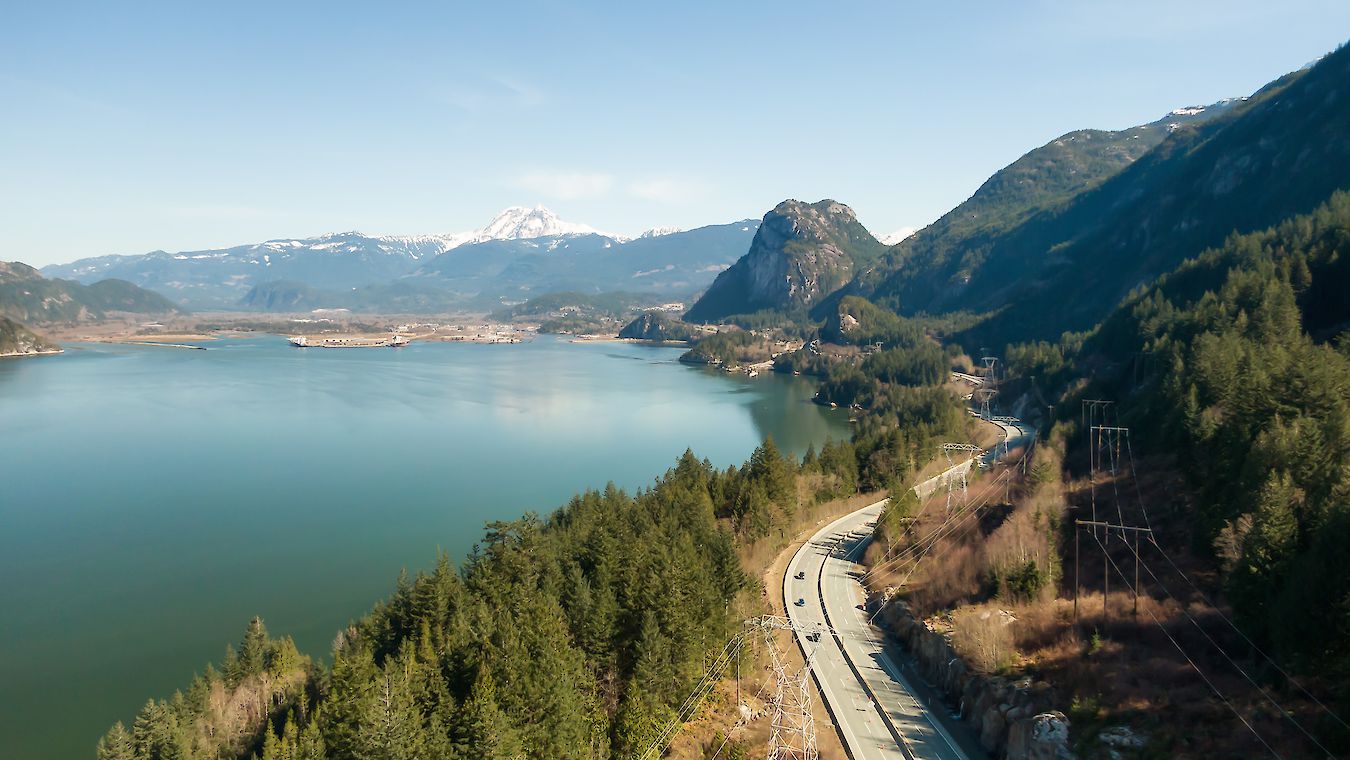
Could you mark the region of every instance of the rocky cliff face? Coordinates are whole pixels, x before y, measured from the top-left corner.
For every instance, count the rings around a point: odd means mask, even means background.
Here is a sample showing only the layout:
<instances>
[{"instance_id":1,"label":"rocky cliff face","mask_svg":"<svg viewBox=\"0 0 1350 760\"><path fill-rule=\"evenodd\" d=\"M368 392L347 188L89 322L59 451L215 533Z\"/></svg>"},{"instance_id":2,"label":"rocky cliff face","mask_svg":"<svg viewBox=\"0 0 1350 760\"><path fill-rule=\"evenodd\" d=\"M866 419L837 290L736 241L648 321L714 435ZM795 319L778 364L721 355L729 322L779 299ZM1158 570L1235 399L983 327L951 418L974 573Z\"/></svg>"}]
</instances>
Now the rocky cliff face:
<instances>
[{"instance_id":1,"label":"rocky cliff face","mask_svg":"<svg viewBox=\"0 0 1350 760\"><path fill-rule=\"evenodd\" d=\"M696 331L688 325L674 320L658 312L644 312L621 330L618 337L626 339L661 342L676 341L687 341L695 336Z\"/></svg>"},{"instance_id":2,"label":"rocky cliff face","mask_svg":"<svg viewBox=\"0 0 1350 760\"><path fill-rule=\"evenodd\" d=\"M734 314L741 314L764 310L797 311L809 309L850 280L862 266L879 258L885 249L857 220L852 210L846 205L830 200L810 204L788 199L766 214L746 254L720 276L684 317L691 322L713 322Z\"/></svg>"},{"instance_id":3,"label":"rocky cliff face","mask_svg":"<svg viewBox=\"0 0 1350 760\"><path fill-rule=\"evenodd\" d=\"M32 354L55 353L61 350L57 345L34 333L22 325L8 318L0 316L0 357L11 356L19 356Z\"/></svg>"}]
</instances>

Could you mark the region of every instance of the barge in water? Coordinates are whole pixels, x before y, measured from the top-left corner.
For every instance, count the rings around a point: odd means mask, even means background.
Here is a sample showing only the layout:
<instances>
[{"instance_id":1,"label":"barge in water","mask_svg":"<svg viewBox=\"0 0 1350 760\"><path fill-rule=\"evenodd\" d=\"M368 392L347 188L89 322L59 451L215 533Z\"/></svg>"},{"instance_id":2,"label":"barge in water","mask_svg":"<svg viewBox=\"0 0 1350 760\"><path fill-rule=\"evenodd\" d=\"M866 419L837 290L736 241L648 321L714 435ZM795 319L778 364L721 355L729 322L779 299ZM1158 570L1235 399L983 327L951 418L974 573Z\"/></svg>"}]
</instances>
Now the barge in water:
<instances>
[{"instance_id":1,"label":"barge in water","mask_svg":"<svg viewBox=\"0 0 1350 760\"><path fill-rule=\"evenodd\" d=\"M288 340L292 346L304 348L313 347L335 348L386 347L402 347L407 345L411 342L408 338L398 335L387 338L332 337L312 339L306 336L293 336Z\"/></svg>"}]
</instances>

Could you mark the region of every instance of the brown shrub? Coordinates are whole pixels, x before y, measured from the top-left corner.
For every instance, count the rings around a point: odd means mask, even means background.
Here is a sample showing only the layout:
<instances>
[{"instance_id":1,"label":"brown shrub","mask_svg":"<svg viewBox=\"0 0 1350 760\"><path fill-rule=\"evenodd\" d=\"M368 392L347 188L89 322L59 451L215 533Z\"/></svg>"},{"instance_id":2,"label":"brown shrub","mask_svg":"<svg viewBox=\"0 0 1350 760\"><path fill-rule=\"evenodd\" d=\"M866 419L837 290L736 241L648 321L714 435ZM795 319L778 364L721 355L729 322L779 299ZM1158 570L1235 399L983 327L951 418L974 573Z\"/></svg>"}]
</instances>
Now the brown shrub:
<instances>
[{"instance_id":1,"label":"brown shrub","mask_svg":"<svg viewBox=\"0 0 1350 760\"><path fill-rule=\"evenodd\" d=\"M981 672L994 673L1006 669L1012 664L1015 656L1013 630L1014 618L993 605L981 605L961 608L952 613L953 634L952 645L967 663Z\"/></svg>"}]
</instances>

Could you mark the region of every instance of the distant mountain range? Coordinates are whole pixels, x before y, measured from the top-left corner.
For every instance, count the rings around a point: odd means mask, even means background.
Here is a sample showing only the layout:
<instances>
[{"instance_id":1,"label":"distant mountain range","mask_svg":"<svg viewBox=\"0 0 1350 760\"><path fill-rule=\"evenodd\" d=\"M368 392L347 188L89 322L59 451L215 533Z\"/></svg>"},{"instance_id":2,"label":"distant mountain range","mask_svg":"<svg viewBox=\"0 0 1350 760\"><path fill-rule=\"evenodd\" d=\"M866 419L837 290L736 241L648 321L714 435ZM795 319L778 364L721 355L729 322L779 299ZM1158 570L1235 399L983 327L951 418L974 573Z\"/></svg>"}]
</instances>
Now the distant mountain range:
<instances>
[{"instance_id":1,"label":"distant mountain range","mask_svg":"<svg viewBox=\"0 0 1350 760\"><path fill-rule=\"evenodd\" d=\"M745 251L758 223L752 220L685 231L658 227L632 239L561 219L545 207L505 209L480 230L444 235L404 236L370 236L357 232L332 233L311 238L273 240L221 249L96 257L43 268L45 274L86 283L114 277L163 293L181 306L198 309L302 309L322 306L395 311L441 310L470 302L490 305L553 290L641 290L689 295L703 288Z\"/></svg>"},{"instance_id":2,"label":"distant mountain range","mask_svg":"<svg viewBox=\"0 0 1350 760\"><path fill-rule=\"evenodd\" d=\"M350 232L200 251L100 257L44 268L46 274L88 283L112 277L162 293L183 307L296 311L325 307L388 312L435 312L469 307L491 311L553 291L654 293L675 302L702 293L685 317L705 324L761 312L825 317L843 295L861 295L903 314L973 312L970 334L997 342L1016 336L1055 338L1061 330L1087 330L1128 293L1234 231L1248 231L1314 207L1350 177L1349 54L1339 50L1312 67L1283 77L1252 96L1175 110L1152 122L1120 131L1080 130L1063 135L996 172L967 200L923 230L874 237L843 203L785 201L763 218L684 231L658 228L631 239L560 219L546 208L509 207L481 229L448 235L371 236Z\"/></svg>"}]
</instances>

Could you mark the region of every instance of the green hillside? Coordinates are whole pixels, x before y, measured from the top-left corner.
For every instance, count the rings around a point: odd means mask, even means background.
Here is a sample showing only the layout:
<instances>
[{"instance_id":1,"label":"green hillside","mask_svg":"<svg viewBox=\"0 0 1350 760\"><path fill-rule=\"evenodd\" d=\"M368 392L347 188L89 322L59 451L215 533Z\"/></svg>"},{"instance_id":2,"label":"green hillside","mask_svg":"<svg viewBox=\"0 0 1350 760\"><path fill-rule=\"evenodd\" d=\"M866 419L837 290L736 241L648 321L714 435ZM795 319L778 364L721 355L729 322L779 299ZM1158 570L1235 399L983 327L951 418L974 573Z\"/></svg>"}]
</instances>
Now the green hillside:
<instances>
[{"instance_id":1,"label":"green hillside","mask_svg":"<svg viewBox=\"0 0 1350 760\"><path fill-rule=\"evenodd\" d=\"M1031 151L990 177L970 198L934 222L892 248L883 264L860 276L856 290L872 292L885 277L904 267L932 269L955 263L958 281L962 273L960 263L975 259L1003 235L1035 215L1058 206L1120 172L1183 127L1208 121L1230 111L1242 102L1234 99L1206 106L1180 109L1155 122L1117 131L1088 129L1071 132Z\"/></svg>"},{"instance_id":2,"label":"green hillside","mask_svg":"<svg viewBox=\"0 0 1350 760\"><path fill-rule=\"evenodd\" d=\"M1061 395L1056 407L1078 411L1078 397L1121 399L1122 423L1140 429L1150 450L1175 452L1195 491L1194 513L1185 518L1191 549L1212 557L1222 571L1223 589L1241 625L1260 644L1274 648L1281 660L1345 684L1350 676L1350 566L1343 548L1350 542L1350 302L1343 296L1350 272L1350 193L1339 193L1311 214L1296 216L1271 229L1234 237L1177 268L1115 310L1078 351L1062 346L1009 352L1016 371L1077 392Z\"/></svg>"},{"instance_id":3,"label":"green hillside","mask_svg":"<svg viewBox=\"0 0 1350 760\"><path fill-rule=\"evenodd\" d=\"M4 316L0 316L0 356L11 355L19 355L59 350L58 346L45 338L33 332L21 324Z\"/></svg>"},{"instance_id":4,"label":"green hillside","mask_svg":"<svg viewBox=\"0 0 1350 760\"><path fill-rule=\"evenodd\" d=\"M72 323L102 318L110 312L169 313L181 311L175 304L158 294L121 280L103 280L90 285L59 279L46 279L35 269L19 262L0 262L0 314L22 322L34 324L55 323Z\"/></svg>"},{"instance_id":5,"label":"green hillside","mask_svg":"<svg viewBox=\"0 0 1350 760\"><path fill-rule=\"evenodd\" d=\"M1341 48L1310 69L1281 78L1217 119L1175 129L1152 150L1124 169L1058 205L1043 207L1005 231L999 224L977 235L949 224L906 240L884 266L862 277L850 288L904 313L967 310L999 314L968 333L962 342L997 344L1016 337L1054 338L1063 330L1085 330L1097 322L1134 287L1145 284L1203 248L1221 243L1230 232L1260 229L1293 214L1309 211L1335 191L1350 185L1350 50Z\"/></svg>"}]
</instances>

